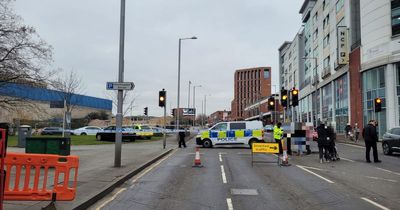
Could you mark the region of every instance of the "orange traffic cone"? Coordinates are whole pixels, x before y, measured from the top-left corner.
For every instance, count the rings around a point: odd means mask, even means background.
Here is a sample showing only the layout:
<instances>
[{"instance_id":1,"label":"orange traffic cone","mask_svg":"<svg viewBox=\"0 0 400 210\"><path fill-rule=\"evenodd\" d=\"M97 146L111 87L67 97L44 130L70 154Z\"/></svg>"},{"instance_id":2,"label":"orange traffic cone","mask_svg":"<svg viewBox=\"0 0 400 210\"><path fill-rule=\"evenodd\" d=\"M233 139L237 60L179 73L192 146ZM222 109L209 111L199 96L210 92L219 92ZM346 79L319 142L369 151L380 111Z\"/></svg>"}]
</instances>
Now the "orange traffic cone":
<instances>
[{"instance_id":1,"label":"orange traffic cone","mask_svg":"<svg viewBox=\"0 0 400 210\"><path fill-rule=\"evenodd\" d=\"M196 149L194 164L193 167L203 167L202 163L201 165L200 154L199 149L197 146Z\"/></svg>"}]
</instances>

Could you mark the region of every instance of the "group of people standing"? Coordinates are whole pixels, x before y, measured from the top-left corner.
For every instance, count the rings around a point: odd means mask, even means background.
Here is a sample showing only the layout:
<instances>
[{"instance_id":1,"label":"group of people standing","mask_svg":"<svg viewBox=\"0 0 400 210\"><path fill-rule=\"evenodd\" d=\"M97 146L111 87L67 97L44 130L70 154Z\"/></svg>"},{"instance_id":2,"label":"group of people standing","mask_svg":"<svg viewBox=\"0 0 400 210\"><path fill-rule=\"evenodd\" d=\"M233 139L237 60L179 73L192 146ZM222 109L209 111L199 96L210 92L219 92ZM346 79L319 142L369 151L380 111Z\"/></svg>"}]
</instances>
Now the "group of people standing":
<instances>
[{"instance_id":1,"label":"group of people standing","mask_svg":"<svg viewBox=\"0 0 400 210\"><path fill-rule=\"evenodd\" d=\"M348 123L345 128L345 135L346 139L349 139L355 141L357 143L359 140L360 134L360 130L357 123L356 122L353 128L350 124L351 123Z\"/></svg>"},{"instance_id":2,"label":"group of people standing","mask_svg":"<svg viewBox=\"0 0 400 210\"><path fill-rule=\"evenodd\" d=\"M318 138L317 143L318 141L319 157L320 163L321 163L325 162L323 161L330 162L330 160L334 160L338 159L335 145L336 135L332 127L327 125L326 124L321 122L317 128Z\"/></svg>"}]
</instances>

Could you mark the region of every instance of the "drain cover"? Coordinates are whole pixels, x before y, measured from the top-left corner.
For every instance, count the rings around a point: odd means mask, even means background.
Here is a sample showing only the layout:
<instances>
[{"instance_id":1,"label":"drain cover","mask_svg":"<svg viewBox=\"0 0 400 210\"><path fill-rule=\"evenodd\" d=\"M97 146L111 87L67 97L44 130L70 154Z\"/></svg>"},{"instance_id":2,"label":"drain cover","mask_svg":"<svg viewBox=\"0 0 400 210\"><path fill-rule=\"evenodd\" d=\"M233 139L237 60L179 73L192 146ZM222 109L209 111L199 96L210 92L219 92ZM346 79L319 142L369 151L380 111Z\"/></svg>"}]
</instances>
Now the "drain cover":
<instances>
[{"instance_id":1,"label":"drain cover","mask_svg":"<svg viewBox=\"0 0 400 210\"><path fill-rule=\"evenodd\" d=\"M258 195L258 193L256 189L231 189L231 194L234 195Z\"/></svg>"}]
</instances>

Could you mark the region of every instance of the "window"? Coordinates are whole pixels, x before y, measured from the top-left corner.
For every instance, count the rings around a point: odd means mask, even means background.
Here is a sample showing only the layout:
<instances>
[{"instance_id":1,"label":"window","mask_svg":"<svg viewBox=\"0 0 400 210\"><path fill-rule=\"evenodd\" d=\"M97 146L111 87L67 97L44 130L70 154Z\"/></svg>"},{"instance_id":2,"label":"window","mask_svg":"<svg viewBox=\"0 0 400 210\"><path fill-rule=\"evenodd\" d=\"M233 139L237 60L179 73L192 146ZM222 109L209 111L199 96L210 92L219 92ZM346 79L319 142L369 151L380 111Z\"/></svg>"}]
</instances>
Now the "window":
<instances>
[{"instance_id":1,"label":"window","mask_svg":"<svg viewBox=\"0 0 400 210\"><path fill-rule=\"evenodd\" d=\"M392 32L392 36L394 36L400 34L400 0L392 0L391 3L391 18Z\"/></svg>"},{"instance_id":2,"label":"window","mask_svg":"<svg viewBox=\"0 0 400 210\"><path fill-rule=\"evenodd\" d=\"M330 44L330 34L327 34L324 39L323 42L323 46L324 48Z\"/></svg>"},{"instance_id":3,"label":"window","mask_svg":"<svg viewBox=\"0 0 400 210\"><path fill-rule=\"evenodd\" d=\"M318 27L314 32L313 37L314 42L318 37Z\"/></svg>"},{"instance_id":4,"label":"window","mask_svg":"<svg viewBox=\"0 0 400 210\"><path fill-rule=\"evenodd\" d=\"M343 8L344 4L344 0L338 0L336 4L336 13L337 13Z\"/></svg>"},{"instance_id":5,"label":"window","mask_svg":"<svg viewBox=\"0 0 400 210\"><path fill-rule=\"evenodd\" d=\"M316 12L313 17L314 24L315 23L317 23L318 19L318 12Z\"/></svg>"},{"instance_id":6,"label":"window","mask_svg":"<svg viewBox=\"0 0 400 210\"><path fill-rule=\"evenodd\" d=\"M233 130L246 129L246 124L244 123L231 123L230 126L230 130Z\"/></svg>"},{"instance_id":7,"label":"window","mask_svg":"<svg viewBox=\"0 0 400 210\"><path fill-rule=\"evenodd\" d=\"M344 20L344 16L337 24L337 26L345 26Z\"/></svg>"},{"instance_id":8,"label":"window","mask_svg":"<svg viewBox=\"0 0 400 210\"><path fill-rule=\"evenodd\" d=\"M324 59L323 66L325 68L326 68L330 66L330 56L328 56Z\"/></svg>"},{"instance_id":9,"label":"window","mask_svg":"<svg viewBox=\"0 0 400 210\"><path fill-rule=\"evenodd\" d=\"M323 9L324 11L327 5L328 5L330 0L326 1L327 0L323 0L322 7L323 5Z\"/></svg>"},{"instance_id":10,"label":"window","mask_svg":"<svg viewBox=\"0 0 400 210\"><path fill-rule=\"evenodd\" d=\"M327 26L328 28L329 22L329 14L324 18L323 23L323 28L324 30Z\"/></svg>"},{"instance_id":11,"label":"window","mask_svg":"<svg viewBox=\"0 0 400 210\"><path fill-rule=\"evenodd\" d=\"M269 78L270 74L269 75L269 70L268 69L264 69L264 78L267 79Z\"/></svg>"}]
</instances>

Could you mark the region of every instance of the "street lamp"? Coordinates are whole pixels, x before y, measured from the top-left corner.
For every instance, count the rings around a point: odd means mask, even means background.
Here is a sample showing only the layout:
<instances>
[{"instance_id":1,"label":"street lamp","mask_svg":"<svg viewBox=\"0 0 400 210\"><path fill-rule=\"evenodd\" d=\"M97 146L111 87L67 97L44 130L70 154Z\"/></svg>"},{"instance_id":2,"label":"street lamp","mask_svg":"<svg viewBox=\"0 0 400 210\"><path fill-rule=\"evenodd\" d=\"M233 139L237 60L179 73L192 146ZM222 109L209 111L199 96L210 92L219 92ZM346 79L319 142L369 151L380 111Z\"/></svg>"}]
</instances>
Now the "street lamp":
<instances>
[{"instance_id":1,"label":"street lamp","mask_svg":"<svg viewBox=\"0 0 400 210\"><path fill-rule=\"evenodd\" d=\"M196 87L203 87L200 85L194 85L193 88L193 106L195 113L194 111L194 115L193 126L195 126L196 116L197 111L196 111L195 96L195 91Z\"/></svg>"},{"instance_id":2,"label":"street lamp","mask_svg":"<svg viewBox=\"0 0 400 210\"><path fill-rule=\"evenodd\" d=\"M194 37L186 38L179 38L179 42L178 57L178 83L177 98L177 102L176 125L177 127L175 128L179 129L179 124L180 104L180 75L181 57L181 41L184 40L193 39L197 39L197 37L193 36Z\"/></svg>"}]
</instances>

